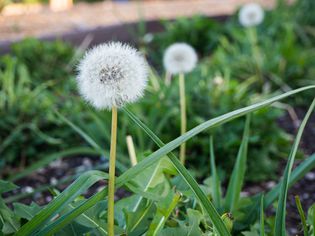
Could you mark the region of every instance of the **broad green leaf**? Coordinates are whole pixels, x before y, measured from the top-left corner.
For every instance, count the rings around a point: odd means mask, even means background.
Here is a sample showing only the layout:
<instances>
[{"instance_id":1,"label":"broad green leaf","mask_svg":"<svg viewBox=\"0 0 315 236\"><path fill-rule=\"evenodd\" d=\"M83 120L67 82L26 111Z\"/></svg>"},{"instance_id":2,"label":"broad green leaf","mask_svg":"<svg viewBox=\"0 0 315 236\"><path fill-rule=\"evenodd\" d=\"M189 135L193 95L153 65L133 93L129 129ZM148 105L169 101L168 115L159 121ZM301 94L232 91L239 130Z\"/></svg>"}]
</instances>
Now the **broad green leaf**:
<instances>
[{"instance_id":1,"label":"broad green leaf","mask_svg":"<svg viewBox=\"0 0 315 236\"><path fill-rule=\"evenodd\" d=\"M287 165L284 172L283 179L281 184L280 193L278 204L278 207L276 213L275 231L275 235L284 236L286 235L285 223L286 213L286 203L289 186L289 182L293 165L298 148L304 129L309 118L315 106L315 99L314 99L300 126L290 153L288 160Z\"/></svg>"},{"instance_id":2,"label":"broad green leaf","mask_svg":"<svg viewBox=\"0 0 315 236\"><path fill-rule=\"evenodd\" d=\"M14 184L8 181L0 180L0 196L3 193L11 191L17 188L19 187Z\"/></svg>"},{"instance_id":3,"label":"broad green leaf","mask_svg":"<svg viewBox=\"0 0 315 236\"><path fill-rule=\"evenodd\" d=\"M250 117L248 114L246 121L243 137L242 141L235 164L233 170L228 186L225 201L225 209L233 213L238 202L243 184L246 170L247 150L248 150L249 130L250 121Z\"/></svg>"},{"instance_id":4,"label":"broad green leaf","mask_svg":"<svg viewBox=\"0 0 315 236\"><path fill-rule=\"evenodd\" d=\"M141 205L136 212L132 212L124 210L125 214L127 235L134 234L137 232L143 232L147 231L148 226L152 220L151 221L150 217L153 217L154 211L153 212L154 207L152 201L141 201Z\"/></svg>"},{"instance_id":5,"label":"broad green leaf","mask_svg":"<svg viewBox=\"0 0 315 236\"><path fill-rule=\"evenodd\" d=\"M204 235L199 226L202 220L204 220L202 213L200 211L194 210L189 208L188 210L187 208L187 217L189 218L184 221L178 221L178 226L176 227L167 227L163 229L159 235L162 236L175 236L182 235L189 236ZM214 234L209 234L212 235Z\"/></svg>"},{"instance_id":6,"label":"broad green leaf","mask_svg":"<svg viewBox=\"0 0 315 236\"><path fill-rule=\"evenodd\" d=\"M174 193L170 191L167 197L161 201L157 203L157 210L155 215L149 227L149 229L146 235L149 236L155 236L159 234L159 233L163 228L167 220L171 214L173 212L181 197L181 196L178 192Z\"/></svg>"},{"instance_id":7,"label":"broad green leaf","mask_svg":"<svg viewBox=\"0 0 315 236\"><path fill-rule=\"evenodd\" d=\"M41 207L36 204L37 203L32 202L30 206L19 203L13 203L14 209L15 214L20 217L25 219L30 220L41 210Z\"/></svg>"}]
</instances>

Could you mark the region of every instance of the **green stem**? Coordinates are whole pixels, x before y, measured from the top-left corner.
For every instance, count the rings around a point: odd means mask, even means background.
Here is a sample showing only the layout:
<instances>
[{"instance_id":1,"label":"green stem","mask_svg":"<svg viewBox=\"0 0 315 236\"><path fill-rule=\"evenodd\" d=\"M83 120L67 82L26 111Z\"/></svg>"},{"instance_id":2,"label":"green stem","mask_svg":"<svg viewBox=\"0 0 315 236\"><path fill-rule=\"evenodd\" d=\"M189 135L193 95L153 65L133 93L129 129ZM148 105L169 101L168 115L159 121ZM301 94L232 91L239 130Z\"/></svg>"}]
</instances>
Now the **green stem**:
<instances>
[{"instance_id":1,"label":"green stem","mask_svg":"<svg viewBox=\"0 0 315 236\"><path fill-rule=\"evenodd\" d=\"M112 107L112 117L111 138L110 154L109 167L109 172L108 193L108 232L109 236L114 236L114 206L115 186L115 172L116 152L117 128L117 107L113 106L115 107Z\"/></svg>"},{"instance_id":2,"label":"green stem","mask_svg":"<svg viewBox=\"0 0 315 236\"><path fill-rule=\"evenodd\" d=\"M181 120L181 134L182 136L185 132L186 133L187 126L186 113L186 104L185 91L185 87L184 74L182 73L180 74L179 75L179 83L180 101ZM185 158L186 144L185 142L181 144L180 149L180 160L183 165L185 164Z\"/></svg>"}]
</instances>

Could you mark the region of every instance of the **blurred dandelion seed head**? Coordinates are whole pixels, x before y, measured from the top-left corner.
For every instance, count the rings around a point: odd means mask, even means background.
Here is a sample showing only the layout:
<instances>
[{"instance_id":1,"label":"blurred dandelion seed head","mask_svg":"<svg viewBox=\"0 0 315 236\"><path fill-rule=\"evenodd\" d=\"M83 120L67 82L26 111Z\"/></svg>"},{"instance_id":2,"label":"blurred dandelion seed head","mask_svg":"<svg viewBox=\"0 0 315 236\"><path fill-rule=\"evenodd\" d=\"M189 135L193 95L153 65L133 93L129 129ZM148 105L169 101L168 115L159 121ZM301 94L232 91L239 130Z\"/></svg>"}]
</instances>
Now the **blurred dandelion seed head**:
<instances>
[{"instance_id":1,"label":"blurred dandelion seed head","mask_svg":"<svg viewBox=\"0 0 315 236\"><path fill-rule=\"evenodd\" d=\"M198 59L197 55L194 49L189 45L185 43L176 43L174 44L173 44L167 48L164 54L163 63L166 70L167 71L172 74L187 73L193 70L195 67L197 63Z\"/></svg>"},{"instance_id":2,"label":"blurred dandelion seed head","mask_svg":"<svg viewBox=\"0 0 315 236\"><path fill-rule=\"evenodd\" d=\"M98 109L110 109L114 106L120 107L127 103L131 103L134 102L142 96L147 83L148 71L148 66L146 61L142 55L135 49L126 44L123 44L119 42L112 42L110 43L102 44L95 47L87 52L78 67L77 83L79 92L86 101Z\"/></svg>"},{"instance_id":3,"label":"blurred dandelion seed head","mask_svg":"<svg viewBox=\"0 0 315 236\"><path fill-rule=\"evenodd\" d=\"M239 21L242 26L247 27L257 26L257 25L261 24L264 19L264 11L260 5L256 3L250 3L245 5L240 9L239 16Z\"/></svg>"}]
</instances>

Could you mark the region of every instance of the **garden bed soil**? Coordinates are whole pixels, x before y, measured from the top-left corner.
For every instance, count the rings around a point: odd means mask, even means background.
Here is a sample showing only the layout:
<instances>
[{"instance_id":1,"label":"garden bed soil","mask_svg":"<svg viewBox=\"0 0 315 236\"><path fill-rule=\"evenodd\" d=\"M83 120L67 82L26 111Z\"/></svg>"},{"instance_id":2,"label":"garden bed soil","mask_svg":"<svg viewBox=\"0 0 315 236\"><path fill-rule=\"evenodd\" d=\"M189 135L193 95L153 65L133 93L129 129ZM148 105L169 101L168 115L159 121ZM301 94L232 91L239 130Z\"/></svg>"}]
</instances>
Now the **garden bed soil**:
<instances>
[{"instance_id":1,"label":"garden bed soil","mask_svg":"<svg viewBox=\"0 0 315 236\"><path fill-rule=\"evenodd\" d=\"M32 194L31 191L41 185L58 183L57 182L66 176L72 176L79 172L83 172L92 169L96 166L103 165L106 169L107 163L96 157L74 157L70 158L66 158L55 161L47 167L35 172L30 176L23 178L15 183L21 188L7 195L7 197L13 197L19 193L29 193L29 195L19 201L29 205L33 200L40 205L47 204L52 198L51 193L47 190L41 193ZM310 172L301 180L292 187L290 189L288 197L287 214L287 218L286 220L290 235L303 235L301 229L300 220L296 206L294 197L297 195L300 197L302 205L305 211L315 202L315 195L314 191L315 187L315 170ZM311 117L303 135L300 147L307 155L315 153L315 149L313 142L315 135L315 113ZM275 186L276 181L272 180L260 183L247 183L243 190L242 194L246 196L254 195L268 190ZM291 117L286 115L278 120L280 126L293 135L296 134L296 128L293 124ZM103 186L107 185L106 181L100 181L92 186L86 194L87 198L96 192L101 190ZM116 198L119 199L129 195L129 193L122 189L121 189L116 192ZM306 109L298 108L296 112L300 120L302 120ZM278 175L281 176L286 164L286 160L284 160L280 163ZM61 191L67 187L70 181L58 185L57 189ZM267 212L268 215L276 213L271 207Z\"/></svg>"}]
</instances>

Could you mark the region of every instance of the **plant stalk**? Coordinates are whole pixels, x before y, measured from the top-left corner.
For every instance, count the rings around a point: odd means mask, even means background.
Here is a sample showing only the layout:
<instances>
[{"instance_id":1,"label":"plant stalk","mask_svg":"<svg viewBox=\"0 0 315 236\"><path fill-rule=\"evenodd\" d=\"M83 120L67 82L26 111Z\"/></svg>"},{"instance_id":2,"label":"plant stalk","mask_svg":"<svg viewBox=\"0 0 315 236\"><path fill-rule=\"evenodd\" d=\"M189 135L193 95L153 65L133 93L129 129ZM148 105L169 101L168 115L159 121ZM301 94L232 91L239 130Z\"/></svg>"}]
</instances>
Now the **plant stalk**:
<instances>
[{"instance_id":1,"label":"plant stalk","mask_svg":"<svg viewBox=\"0 0 315 236\"><path fill-rule=\"evenodd\" d=\"M128 135L126 138L127 146L130 159L132 166L135 166L137 163L137 159L134 145L133 141L132 136Z\"/></svg>"},{"instance_id":2,"label":"plant stalk","mask_svg":"<svg viewBox=\"0 0 315 236\"><path fill-rule=\"evenodd\" d=\"M185 132L186 134L187 127L186 108L185 86L184 76L183 72L182 74L181 72L179 75L179 85L180 99L180 103L181 121L181 134L182 136ZM180 160L183 165L185 164L185 156L186 148L186 144L185 142L181 144L180 149Z\"/></svg>"},{"instance_id":3,"label":"plant stalk","mask_svg":"<svg viewBox=\"0 0 315 236\"><path fill-rule=\"evenodd\" d=\"M117 107L113 106L115 107L112 107L112 117L111 136L110 153L109 168L109 172L108 193L108 232L109 236L114 236L114 206L115 186L115 172L116 152L117 132Z\"/></svg>"}]
</instances>

